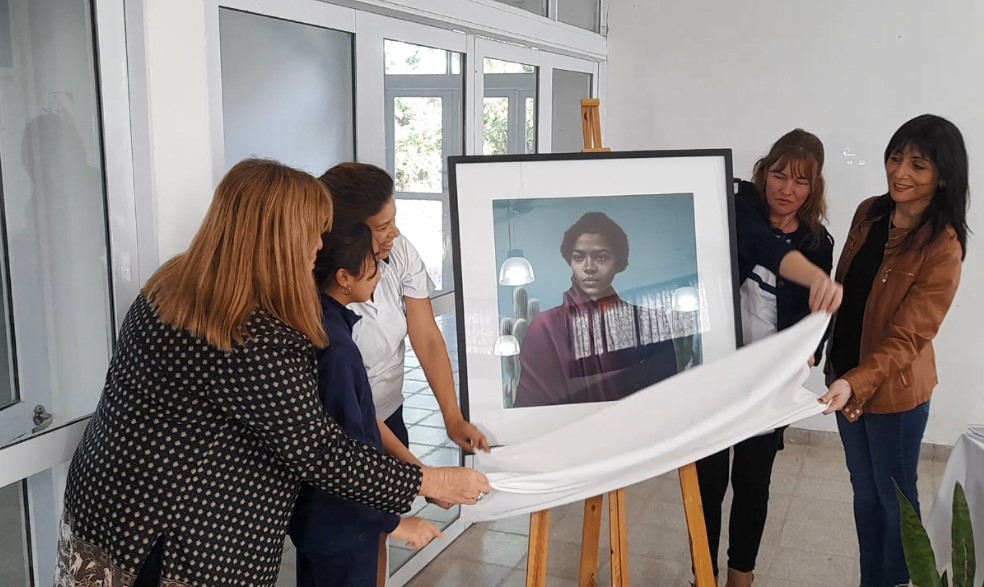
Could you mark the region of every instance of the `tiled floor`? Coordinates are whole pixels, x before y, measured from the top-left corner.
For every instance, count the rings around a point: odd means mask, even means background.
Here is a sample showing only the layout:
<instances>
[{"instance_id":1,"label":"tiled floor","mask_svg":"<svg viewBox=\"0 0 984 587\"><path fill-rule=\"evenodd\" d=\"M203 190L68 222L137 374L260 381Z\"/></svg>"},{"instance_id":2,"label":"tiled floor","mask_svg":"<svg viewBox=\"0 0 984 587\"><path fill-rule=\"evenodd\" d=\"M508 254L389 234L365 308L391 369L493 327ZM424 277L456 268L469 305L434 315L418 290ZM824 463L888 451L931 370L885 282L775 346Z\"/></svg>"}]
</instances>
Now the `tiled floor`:
<instances>
[{"instance_id":1,"label":"tiled floor","mask_svg":"<svg viewBox=\"0 0 984 587\"><path fill-rule=\"evenodd\" d=\"M773 478L770 511L760 553L755 583L757 587L851 586L859 583L857 548L851 504L851 490L842 450L789 444L778 457ZM630 584L634 586L687 586L692 579L687 535L677 476L674 472L627 489ZM525 585L526 553L528 542L528 516L473 526L410 583L412 587L472 586L509 587ZM548 565L549 587L565 587L578 585L582 504L572 504L552 512ZM925 460L920 465L920 495L924 512L929 512L945 463ZM607 536L602 538L601 550L603 557L597 585L610 585ZM726 564L725 546L721 547L720 564ZM730 508L730 491L724 506Z\"/></svg>"}]
</instances>

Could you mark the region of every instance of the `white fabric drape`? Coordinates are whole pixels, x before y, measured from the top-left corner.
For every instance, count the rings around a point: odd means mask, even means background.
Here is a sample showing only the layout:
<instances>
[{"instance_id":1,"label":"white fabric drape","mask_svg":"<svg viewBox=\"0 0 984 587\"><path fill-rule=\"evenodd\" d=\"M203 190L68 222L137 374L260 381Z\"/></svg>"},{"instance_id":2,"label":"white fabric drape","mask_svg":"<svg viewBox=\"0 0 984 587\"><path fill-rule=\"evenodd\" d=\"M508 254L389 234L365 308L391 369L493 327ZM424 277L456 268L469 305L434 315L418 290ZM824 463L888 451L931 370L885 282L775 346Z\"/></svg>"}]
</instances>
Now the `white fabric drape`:
<instances>
[{"instance_id":1,"label":"white fabric drape","mask_svg":"<svg viewBox=\"0 0 984 587\"><path fill-rule=\"evenodd\" d=\"M552 508L641 482L706 457L766 430L789 424L824 411L815 394L801 387L809 372L807 361L819 344L830 317L825 314L814 314L789 329L744 348L727 357L677 375L600 409L594 414L529 441L476 454L475 467L487 475L494 491L477 505L463 508L462 517L470 522L492 520Z\"/></svg>"}]
</instances>

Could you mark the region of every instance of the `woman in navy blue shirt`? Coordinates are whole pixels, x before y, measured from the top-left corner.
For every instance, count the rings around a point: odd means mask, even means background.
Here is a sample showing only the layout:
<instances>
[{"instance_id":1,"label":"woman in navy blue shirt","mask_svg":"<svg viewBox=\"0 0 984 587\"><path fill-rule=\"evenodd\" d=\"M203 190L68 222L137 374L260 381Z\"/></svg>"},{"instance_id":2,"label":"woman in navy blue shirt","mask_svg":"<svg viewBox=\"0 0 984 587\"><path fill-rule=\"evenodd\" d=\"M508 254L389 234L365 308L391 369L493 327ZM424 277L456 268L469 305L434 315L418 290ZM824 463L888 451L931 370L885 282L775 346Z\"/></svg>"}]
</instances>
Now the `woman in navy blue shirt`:
<instances>
[{"instance_id":1,"label":"woman in navy blue shirt","mask_svg":"<svg viewBox=\"0 0 984 587\"><path fill-rule=\"evenodd\" d=\"M334 419L350 437L382 450L381 425L377 419L369 383L362 356L352 337L352 329L360 317L345 307L349 304L369 301L379 279L371 232L363 223L324 235L323 246L316 259L315 275L320 291L324 326L328 334L329 346L318 352L318 378L319 396L327 415ZM308 485L303 485L295 508L289 531L297 550L297 586L303 587L374 587L377 583L380 536L387 534L407 542L411 548L420 548L442 534L433 524L418 518L402 518L341 499ZM395 457L405 460L414 459L408 451Z\"/></svg>"}]
</instances>

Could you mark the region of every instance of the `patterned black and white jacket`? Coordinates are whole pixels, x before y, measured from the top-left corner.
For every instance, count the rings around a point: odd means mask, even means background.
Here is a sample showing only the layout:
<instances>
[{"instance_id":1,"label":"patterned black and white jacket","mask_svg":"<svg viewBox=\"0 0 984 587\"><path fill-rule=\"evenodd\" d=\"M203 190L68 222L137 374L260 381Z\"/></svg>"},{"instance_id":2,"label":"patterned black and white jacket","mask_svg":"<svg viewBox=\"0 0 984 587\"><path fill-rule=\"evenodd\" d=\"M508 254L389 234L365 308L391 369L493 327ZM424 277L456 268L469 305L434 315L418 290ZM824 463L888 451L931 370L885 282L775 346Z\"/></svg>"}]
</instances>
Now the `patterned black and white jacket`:
<instances>
[{"instance_id":1,"label":"patterned black and white jacket","mask_svg":"<svg viewBox=\"0 0 984 587\"><path fill-rule=\"evenodd\" d=\"M325 418L317 396L314 349L305 337L261 311L249 320L250 340L229 352L218 351L203 340L161 322L151 304L141 295L133 304L123 324L98 407L73 458L67 484L56 581L57 587L130 586L157 540L163 546L162 586L272 586L276 582L288 520L302 481L344 497L396 515L408 510L420 487L421 470L346 438L340 427Z\"/></svg>"}]
</instances>

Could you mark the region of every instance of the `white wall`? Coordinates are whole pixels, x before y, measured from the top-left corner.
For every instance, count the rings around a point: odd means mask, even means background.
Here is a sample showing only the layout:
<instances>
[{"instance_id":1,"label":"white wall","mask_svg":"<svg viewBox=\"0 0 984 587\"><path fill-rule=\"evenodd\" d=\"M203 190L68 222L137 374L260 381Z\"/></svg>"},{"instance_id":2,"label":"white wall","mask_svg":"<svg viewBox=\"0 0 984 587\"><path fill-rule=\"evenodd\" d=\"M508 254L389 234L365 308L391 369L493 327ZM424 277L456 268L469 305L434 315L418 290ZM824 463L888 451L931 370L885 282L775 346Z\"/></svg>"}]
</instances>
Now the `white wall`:
<instances>
[{"instance_id":1,"label":"white wall","mask_svg":"<svg viewBox=\"0 0 984 587\"><path fill-rule=\"evenodd\" d=\"M969 220L972 230L984 231L984 195L984 167L974 164L984 156L984 78L981 74L984 61L984 2L961 0L929 6L915 0L879 1L834 0L818 3L760 0L753 2L682 2L617 0L610 2L608 86L605 107L606 144L620 150L639 149L732 147L735 173L746 178L754 161L784 132L799 126L819 135L826 145L830 229L840 251L854 208L863 198L885 192L882 152L894 129L913 116L928 112L946 116L961 128L970 151L972 207ZM961 290L936 342L941 383L934 396L926 442L951 443L969 423L984 423L984 337L980 336L984 320L984 260L978 239L971 239ZM833 418L815 418L802 425L814 429L835 430ZM822 376L816 369L809 387L822 389Z\"/></svg>"},{"instance_id":2,"label":"white wall","mask_svg":"<svg viewBox=\"0 0 984 587\"><path fill-rule=\"evenodd\" d=\"M141 242L143 248L157 255L158 259L142 258L141 279L148 278L157 265L185 249L193 236L210 203L213 187L213 167L214 159L209 113L205 26L206 1L202 0L175 2L142 0L127 4L128 69L131 80L131 108L133 123L134 165L138 197L147 190L151 193L156 223L142 225L143 233L152 232L157 236L153 243Z\"/></svg>"}]
</instances>

